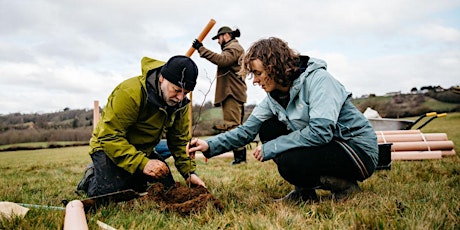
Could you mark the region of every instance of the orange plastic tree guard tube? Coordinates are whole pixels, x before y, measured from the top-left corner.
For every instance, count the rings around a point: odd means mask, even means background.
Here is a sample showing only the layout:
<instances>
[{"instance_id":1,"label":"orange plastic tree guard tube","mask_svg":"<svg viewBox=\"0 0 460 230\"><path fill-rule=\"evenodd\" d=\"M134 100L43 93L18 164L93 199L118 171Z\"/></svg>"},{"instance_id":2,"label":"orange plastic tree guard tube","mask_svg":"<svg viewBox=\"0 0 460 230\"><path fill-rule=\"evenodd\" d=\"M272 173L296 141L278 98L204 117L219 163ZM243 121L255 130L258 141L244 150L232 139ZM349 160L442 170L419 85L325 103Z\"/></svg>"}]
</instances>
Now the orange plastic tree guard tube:
<instances>
[{"instance_id":1,"label":"orange plastic tree guard tube","mask_svg":"<svg viewBox=\"0 0 460 230\"><path fill-rule=\"evenodd\" d=\"M87 230L88 228L83 203L79 200L73 200L67 204L65 214L64 225L63 229L66 230Z\"/></svg>"},{"instance_id":2,"label":"orange plastic tree guard tube","mask_svg":"<svg viewBox=\"0 0 460 230\"><path fill-rule=\"evenodd\" d=\"M419 130L388 130L386 131L375 131L377 135L381 135L384 134L382 135L397 134L412 134L421 133L421 131Z\"/></svg>"},{"instance_id":3,"label":"orange plastic tree guard tube","mask_svg":"<svg viewBox=\"0 0 460 230\"><path fill-rule=\"evenodd\" d=\"M451 150L442 150L441 152L443 157L444 156L452 156L456 154L455 150L453 149Z\"/></svg>"},{"instance_id":4,"label":"orange plastic tree guard tube","mask_svg":"<svg viewBox=\"0 0 460 230\"><path fill-rule=\"evenodd\" d=\"M455 147L452 141L429 141L427 142L394 142L391 147L391 151L425 151L444 150L451 150Z\"/></svg>"},{"instance_id":5,"label":"orange plastic tree guard tube","mask_svg":"<svg viewBox=\"0 0 460 230\"><path fill-rule=\"evenodd\" d=\"M384 143L401 142L405 142L424 141L448 141L447 134L443 133L428 133L426 134L420 133L418 134L401 134L377 135L378 141L378 143Z\"/></svg>"},{"instance_id":6,"label":"orange plastic tree guard tube","mask_svg":"<svg viewBox=\"0 0 460 230\"><path fill-rule=\"evenodd\" d=\"M210 19L210 20L203 30L202 31L197 38L198 41L202 42L206 36L215 24L217 22L213 19ZM184 56L191 57L193 53L196 50L192 47L190 47L190 48Z\"/></svg>"},{"instance_id":7,"label":"orange plastic tree guard tube","mask_svg":"<svg viewBox=\"0 0 460 230\"><path fill-rule=\"evenodd\" d=\"M442 152L438 150L439 151L410 151L392 152L391 155L391 159L394 160L414 160L433 159L441 159L442 157Z\"/></svg>"},{"instance_id":8,"label":"orange plastic tree guard tube","mask_svg":"<svg viewBox=\"0 0 460 230\"><path fill-rule=\"evenodd\" d=\"M203 40L215 24L217 22L213 19L210 19L210 20L203 30L202 31L197 38L198 41L202 42ZM193 92L190 92L189 95L190 102L189 109L190 111L189 116L190 122L189 129L191 134L193 135L192 131L193 115L192 111L193 105ZM185 56L190 57L191 57L195 50L196 49L192 47L191 46L187 52L186 52Z\"/></svg>"}]
</instances>

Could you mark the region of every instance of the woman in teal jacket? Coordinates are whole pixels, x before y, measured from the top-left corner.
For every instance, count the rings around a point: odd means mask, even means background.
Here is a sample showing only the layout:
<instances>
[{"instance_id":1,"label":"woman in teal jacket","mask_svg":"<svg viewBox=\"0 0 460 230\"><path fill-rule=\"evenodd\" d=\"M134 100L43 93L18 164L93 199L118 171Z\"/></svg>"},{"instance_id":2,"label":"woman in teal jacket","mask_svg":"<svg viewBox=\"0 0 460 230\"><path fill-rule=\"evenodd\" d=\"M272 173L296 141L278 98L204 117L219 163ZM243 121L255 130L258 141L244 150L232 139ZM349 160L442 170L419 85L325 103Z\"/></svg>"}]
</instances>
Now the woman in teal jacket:
<instances>
[{"instance_id":1,"label":"woman in teal jacket","mask_svg":"<svg viewBox=\"0 0 460 230\"><path fill-rule=\"evenodd\" d=\"M341 198L352 192L359 190L358 182L370 177L375 170L378 160L378 146L375 132L366 118L351 102L351 93L347 92L343 86L327 72L325 61L300 55L293 50L283 41L277 38L261 39L252 45L244 56L240 73L244 75L251 74L254 82L267 92L267 97L257 105L250 116L244 124L235 129L205 140L193 139L187 148L192 157L195 151L201 151L208 159L232 149L249 144L258 133L263 145L257 147L253 153L254 157L260 161L274 160L282 177L295 186L295 190L282 199L292 201L317 200L315 189L330 190L335 198Z\"/></svg>"}]
</instances>

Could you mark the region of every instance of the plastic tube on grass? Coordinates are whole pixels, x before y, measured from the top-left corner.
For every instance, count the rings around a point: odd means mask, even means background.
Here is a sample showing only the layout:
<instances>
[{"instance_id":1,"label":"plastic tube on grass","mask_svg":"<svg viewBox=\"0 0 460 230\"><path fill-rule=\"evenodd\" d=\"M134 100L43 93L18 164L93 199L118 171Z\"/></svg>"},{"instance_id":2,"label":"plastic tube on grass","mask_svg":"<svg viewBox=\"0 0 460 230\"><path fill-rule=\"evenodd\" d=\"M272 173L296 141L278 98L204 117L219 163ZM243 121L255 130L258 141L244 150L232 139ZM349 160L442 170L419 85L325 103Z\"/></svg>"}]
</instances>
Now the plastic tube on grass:
<instances>
[{"instance_id":1,"label":"plastic tube on grass","mask_svg":"<svg viewBox=\"0 0 460 230\"><path fill-rule=\"evenodd\" d=\"M87 230L88 226L86 220L85 212L83 203L79 200L71 200L66 206L66 210L63 229L66 230Z\"/></svg>"}]
</instances>

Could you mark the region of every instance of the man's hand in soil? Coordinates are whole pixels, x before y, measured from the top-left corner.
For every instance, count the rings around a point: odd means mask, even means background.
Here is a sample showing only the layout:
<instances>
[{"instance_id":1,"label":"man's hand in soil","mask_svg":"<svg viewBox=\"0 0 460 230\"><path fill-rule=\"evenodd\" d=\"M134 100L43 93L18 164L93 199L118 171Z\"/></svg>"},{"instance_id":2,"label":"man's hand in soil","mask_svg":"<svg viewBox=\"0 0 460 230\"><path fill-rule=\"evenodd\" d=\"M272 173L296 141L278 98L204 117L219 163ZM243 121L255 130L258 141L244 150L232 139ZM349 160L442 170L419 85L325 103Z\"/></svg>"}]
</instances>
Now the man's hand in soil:
<instances>
[{"instance_id":1,"label":"man's hand in soil","mask_svg":"<svg viewBox=\"0 0 460 230\"><path fill-rule=\"evenodd\" d=\"M145 167L144 166L143 173L150 176L151 176L156 179L162 178L162 177L166 176L169 172L169 170L166 164L163 162L159 160L153 159L154 160L149 160Z\"/></svg>"},{"instance_id":2,"label":"man's hand in soil","mask_svg":"<svg viewBox=\"0 0 460 230\"><path fill-rule=\"evenodd\" d=\"M206 188L206 186L204 182L195 174L190 174L190 176L186 179L186 183L189 184L191 183L198 186L202 186Z\"/></svg>"}]
</instances>

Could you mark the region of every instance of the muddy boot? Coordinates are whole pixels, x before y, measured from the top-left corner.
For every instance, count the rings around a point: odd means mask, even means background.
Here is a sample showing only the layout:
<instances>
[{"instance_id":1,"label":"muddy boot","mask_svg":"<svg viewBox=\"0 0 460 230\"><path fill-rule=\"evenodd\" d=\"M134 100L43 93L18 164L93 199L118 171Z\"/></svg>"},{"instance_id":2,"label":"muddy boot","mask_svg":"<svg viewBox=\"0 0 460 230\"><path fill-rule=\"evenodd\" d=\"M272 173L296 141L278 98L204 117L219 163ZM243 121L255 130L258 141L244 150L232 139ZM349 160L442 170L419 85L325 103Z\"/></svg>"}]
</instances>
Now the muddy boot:
<instances>
[{"instance_id":1,"label":"muddy boot","mask_svg":"<svg viewBox=\"0 0 460 230\"><path fill-rule=\"evenodd\" d=\"M339 178L328 176L321 176L320 179L321 185L320 189L330 190L332 194L334 199L338 200L342 199L355 192L360 191L360 189L356 180L350 180Z\"/></svg>"},{"instance_id":2,"label":"muddy boot","mask_svg":"<svg viewBox=\"0 0 460 230\"><path fill-rule=\"evenodd\" d=\"M285 197L274 200L277 202L281 202L298 203L309 201L316 201L318 200L317 195L315 189L303 188L296 186L294 190L287 194Z\"/></svg>"},{"instance_id":3,"label":"muddy boot","mask_svg":"<svg viewBox=\"0 0 460 230\"><path fill-rule=\"evenodd\" d=\"M94 174L94 167L93 163L91 163L86 166L86 168L85 173L83 177L79 183L78 182L77 188L75 191L78 195L82 195L88 193L88 189L90 181L93 178Z\"/></svg>"},{"instance_id":4,"label":"muddy boot","mask_svg":"<svg viewBox=\"0 0 460 230\"><path fill-rule=\"evenodd\" d=\"M240 150L235 150L233 151L234 155L234 162L233 160L232 165L234 165L239 164L244 162L245 164L246 162L246 148L244 147Z\"/></svg>"}]
</instances>

